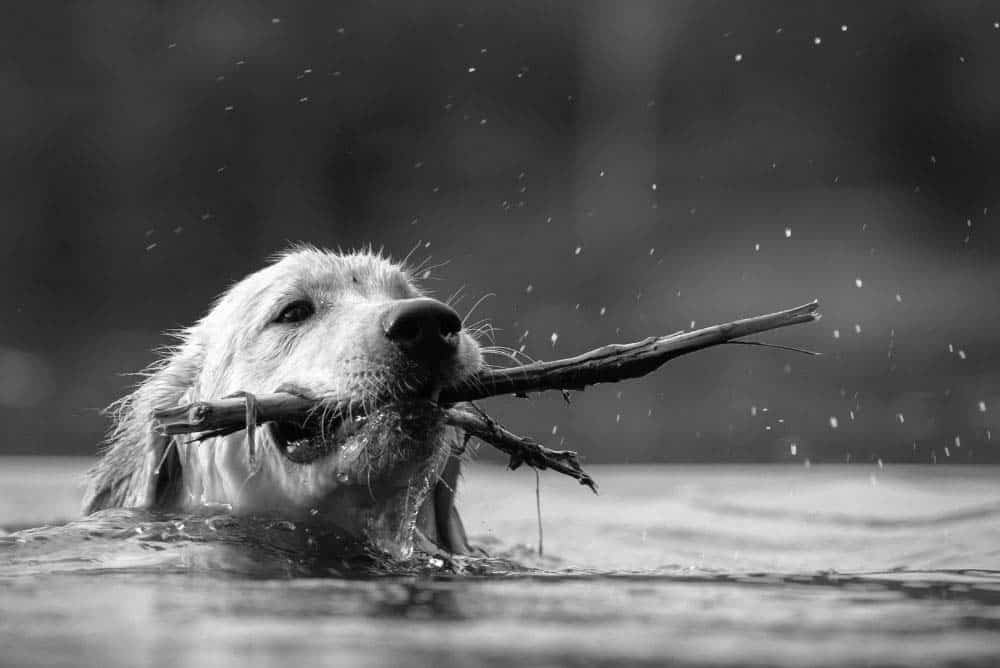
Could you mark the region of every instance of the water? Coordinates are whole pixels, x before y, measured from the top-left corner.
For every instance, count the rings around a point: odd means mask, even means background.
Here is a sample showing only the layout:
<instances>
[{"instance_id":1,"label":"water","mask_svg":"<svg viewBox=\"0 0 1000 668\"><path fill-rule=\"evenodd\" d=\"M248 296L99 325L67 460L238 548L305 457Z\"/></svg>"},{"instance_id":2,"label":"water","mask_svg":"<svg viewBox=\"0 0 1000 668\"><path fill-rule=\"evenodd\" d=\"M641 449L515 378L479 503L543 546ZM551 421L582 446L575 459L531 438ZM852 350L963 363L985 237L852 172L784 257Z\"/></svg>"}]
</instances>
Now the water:
<instances>
[{"instance_id":1,"label":"water","mask_svg":"<svg viewBox=\"0 0 1000 668\"><path fill-rule=\"evenodd\" d=\"M469 531L495 558L385 564L346 540L275 520L237 521L218 515L172 517L112 512L90 520L0 537L0 665L251 665L332 663L338 665L597 665L601 664L744 665L1000 665L1000 468L833 466L592 467L603 492L597 497L570 481L543 473L542 499L545 557L538 558L533 474L477 464L466 475L461 506ZM72 483L86 463L80 460L0 459L0 527L23 527L72 516L78 498ZM327 547L310 551L310 537Z\"/></svg>"}]
</instances>

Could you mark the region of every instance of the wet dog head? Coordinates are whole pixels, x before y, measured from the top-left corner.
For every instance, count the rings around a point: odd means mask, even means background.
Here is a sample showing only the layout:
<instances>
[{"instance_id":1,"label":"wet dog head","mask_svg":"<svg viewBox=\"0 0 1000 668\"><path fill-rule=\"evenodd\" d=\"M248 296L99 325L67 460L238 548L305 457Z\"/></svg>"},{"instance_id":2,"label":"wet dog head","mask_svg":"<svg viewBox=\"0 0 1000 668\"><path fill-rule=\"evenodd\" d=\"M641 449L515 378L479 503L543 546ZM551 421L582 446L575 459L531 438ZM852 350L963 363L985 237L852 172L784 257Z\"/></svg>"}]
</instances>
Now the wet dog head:
<instances>
[{"instance_id":1,"label":"wet dog head","mask_svg":"<svg viewBox=\"0 0 1000 668\"><path fill-rule=\"evenodd\" d=\"M433 402L442 387L459 384L481 368L480 350L450 306L424 296L403 267L372 253L342 254L301 247L282 254L276 262L234 285L201 321L182 334L182 341L119 408L119 420L106 454L93 476L86 506L88 510L111 506L194 506L223 503L240 512L324 513L343 526L385 515L385 499L394 499L392 513L409 513L438 474L449 454L441 414ZM347 399L364 408L363 417L317 413L319 418L306 423L267 423L257 430L255 456L251 458L245 431L196 443L178 437L172 442L151 432L152 410L193 401L217 399L239 392L259 394L288 390L332 405Z\"/></svg>"}]
</instances>

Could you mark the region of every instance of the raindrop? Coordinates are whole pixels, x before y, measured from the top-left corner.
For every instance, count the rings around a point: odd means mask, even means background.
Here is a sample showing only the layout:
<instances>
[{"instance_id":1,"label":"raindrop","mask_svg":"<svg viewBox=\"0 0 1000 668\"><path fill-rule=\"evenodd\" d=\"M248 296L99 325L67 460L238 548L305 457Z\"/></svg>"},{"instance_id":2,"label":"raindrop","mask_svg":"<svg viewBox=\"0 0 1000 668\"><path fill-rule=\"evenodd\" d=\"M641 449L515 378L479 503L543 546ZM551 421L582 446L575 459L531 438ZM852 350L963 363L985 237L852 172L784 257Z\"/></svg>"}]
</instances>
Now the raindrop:
<instances>
[{"instance_id":1,"label":"raindrop","mask_svg":"<svg viewBox=\"0 0 1000 668\"><path fill-rule=\"evenodd\" d=\"M791 237L792 231L790 227L786 227L784 231L785 237L785 238L789 238Z\"/></svg>"},{"instance_id":2,"label":"raindrop","mask_svg":"<svg viewBox=\"0 0 1000 668\"><path fill-rule=\"evenodd\" d=\"M555 346L558 340L559 336L557 332L553 332L550 337L550 340L553 347Z\"/></svg>"},{"instance_id":3,"label":"raindrop","mask_svg":"<svg viewBox=\"0 0 1000 668\"><path fill-rule=\"evenodd\" d=\"M859 323L855 323L854 328L856 334L860 334L862 330L861 327Z\"/></svg>"},{"instance_id":4,"label":"raindrop","mask_svg":"<svg viewBox=\"0 0 1000 668\"><path fill-rule=\"evenodd\" d=\"M987 409L986 402L982 400L980 400L977 405L979 412L984 413L985 413Z\"/></svg>"},{"instance_id":5,"label":"raindrop","mask_svg":"<svg viewBox=\"0 0 1000 668\"><path fill-rule=\"evenodd\" d=\"M954 443L956 448L961 448L961 442L960 437L961 436L957 435L954 438Z\"/></svg>"},{"instance_id":6,"label":"raindrop","mask_svg":"<svg viewBox=\"0 0 1000 668\"><path fill-rule=\"evenodd\" d=\"M606 313L606 307L602 306L599 311L599 315L602 317L604 317Z\"/></svg>"},{"instance_id":7,"label":"raindrop","mask_svg":"<svg viewBox=\"0 0 1000 668\"><path fill-rule=\"evenodd\" d=\"M558 430L558 425L553 425L552 430L551 428L551 433L554 437L557 434Z\"/></svg>"},{"instance_id":8,"label":"raindrop","mask_svg":"<svg viewBox=\"0 0 1000 668\"><path fill-rule=\"evenodd\" d=\"M816 35L813 39L813 44L815 45L819 45L823 42L822 41L821 37L817 36Z\"/></svg>"},{"instance_id":9,"label":"raindrop","mask_svg":"<svg viewBox=\"0 0 1000 668\"><path fill-rule=\"evenodd\" d=\"M895 296L895 299L897 303L901 303L902 301L902 299L901 294L897 293Z\"/></svg>"},{"instance_id":10,"label":"raindrop","mask_svg":"<svg viewBox=\"0 0 1000 668\"><path fill-rule=\"evenodd\" d=\"M756 243L754 247L754 251L757 252L761 251L760 250L760 243Z\"/></svg>"},{"instance_id":11,"label":"raindrop","mask_svg":"<svg viewBox=\"0 0 1000 668\"><path fill-rule=\"evenodd\" d=\"M658 184L655 183L651 184L651 189L654 191L658 190L657 189L657 185Z\"/></svg>"},{"instance_id":12,"label":"raindrop","mask_svg":"<svg viewBox=\"0 0 1000 668\"><path fill-rule=\"evenodd\" d=\"M861 288L863 287L863 280L859 277L855 279L855 283L856 287L860 289Z\"/></svg>"},{"instance_id":13,"label":"raindrop","mask_svg":"<svg viewBox=\"0 0 1000 668\"><path fill-rule=\"evenodd\" d=\"M740 53L736 53L734 57L734 61L738 63L742 61L743 59L743 54Z\"/></svg>"},{"instance_id":14,"label":"raindrop","mask_svg":"<svg viewBox=\"0 0 1000 668\"><path fill-rule=\"evenodd\" d=\"M965 351L961 349L958 350L958 355L961 360L966 360L967 356Z\"/></svg>"},{"instance_id":15,"label":"raindrop","mask_svg":"<svg viewBox=\"0 0 1000 668\"><path fill-rule=\"evenodd\" d=\"M905 422L904 415L901 413L897 413L897 418L901 425L902 424Z\"/></svg>"},{"instance_id":16,"label":"raindrop","mask_svg":"<svg viewBox=\"0 0 1000 668\"><path fill-rule=\"evenodd\" d=\"M580 255L582 251L582 247L580 246L578 246L575 248L574 255Z\"/></svg>"},{"instance_id":17,"label":"raindrop","mask_svg":"<svg viewBox=\"0 0 1000 668\"><path fill-rule=\"evenodd\" d=\"M532 284L528 284L526 288L525 287L525 292L526 294L530 294L532 293L534 288Z\"/></svg>"},{"instance_id":18,"label":"raindrop","mask_svg":"<svg viewBox=\"0 0 1000 668\"><path fill-rule=\"evenodd\" d=\"M468 73L475 73L477 70L478 69L474 66L469 66L467 69Z\"/></svg>"},{"instance_id":19,"label":"raindrop","mask_svg":"<svg viewBox=\"0 0 1000 668\"><path fill-rule=\"evenodd\" d=\"M793 444L790 444L790 453L793 457L797 455L797 446L795 443L791 443Z\"/></svg>"},{"instance_id":20,"label":"raindrop","mask_svg":"<svg viewBox=\"0 0 1000 668\"><path fill-rule=\"evenodd\" d=\"M834 329L833 332L833 336L835 339L839 339L840 337L840 330L838 329Z\"/></svg>"},{"instance_id":21,"label":"raindrop","mask_svg":"<svg viewBox=\"0 0 1000 668\"><path fill-rule=\"evenodd\" d=\"M842 24L840 29L841 29L842 32L846 32L848 31L848 27L846 24Z\"/></svg>"},{"instance_id":22,"label":"raindrop","mask_svg":"<svg viewBox=\"0 0 1000 668\"><path fill-rule=\"evenodd\" d=\"M833 416L832 415L829 419L829 424L832 429L837 429L839 426L839 421L837 417Z\"/></svg>"},{"instance_id":23,"label":"raindrop","mask_svg":"<svg viewBox=\"0 0 1000 668\"><path fill-rule=\"evenodd\" d=\"M271 19L271 23L274 24L280 24L281 20L279 17L274 17Z\"/></svg>"}]
</instances>

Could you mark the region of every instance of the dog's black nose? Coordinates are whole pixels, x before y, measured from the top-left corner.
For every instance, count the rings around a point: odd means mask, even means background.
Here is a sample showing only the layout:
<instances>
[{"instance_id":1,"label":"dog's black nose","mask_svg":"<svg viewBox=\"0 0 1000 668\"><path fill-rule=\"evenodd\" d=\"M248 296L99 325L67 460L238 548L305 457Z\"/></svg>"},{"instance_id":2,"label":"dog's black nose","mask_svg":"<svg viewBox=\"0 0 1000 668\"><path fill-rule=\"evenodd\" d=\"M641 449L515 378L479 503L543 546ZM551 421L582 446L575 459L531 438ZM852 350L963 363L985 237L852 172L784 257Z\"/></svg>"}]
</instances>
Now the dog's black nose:
<instances>
[{"instance_id":1,"label":"dog's black nose","mask_svg":"<svg viewBox=\"0 0 1000 668\"><path fill-rule=\"evenodd\" d=\"M444 359L454 354L458 346L462 323L457 313L446 304L430 298L417 298L397 301L384 315L382 321L385 335L410 357L423 361L435 361Z\"/></svg>"}]
</instances>

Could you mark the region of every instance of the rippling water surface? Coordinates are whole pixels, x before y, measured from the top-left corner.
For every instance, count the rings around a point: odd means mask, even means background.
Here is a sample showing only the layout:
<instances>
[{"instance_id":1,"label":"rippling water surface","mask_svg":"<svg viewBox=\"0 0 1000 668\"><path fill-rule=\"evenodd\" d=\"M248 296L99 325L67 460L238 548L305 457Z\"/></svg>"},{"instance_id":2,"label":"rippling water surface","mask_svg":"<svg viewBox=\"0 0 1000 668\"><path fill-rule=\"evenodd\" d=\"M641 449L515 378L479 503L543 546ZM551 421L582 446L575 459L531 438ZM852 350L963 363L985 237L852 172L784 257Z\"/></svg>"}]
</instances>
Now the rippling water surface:
<instances>
[{"instance_id":1,"label":"rippling water surface","mask_svg":"<svg viewBox=\"0 0 1000 668\"><path fill-rule=\"evenodd\" d=\"M275 519L238 520L219 514L168 516L113 511L71 522L79 494L74 482L88 462L56 459L0 459L0 528L0 614L0 665L269 665L274 663L356 665L584 665L633 663L655 665L1000 665L1000 468L828 466L592 467L603 492L596 497L568 480L542 474L542 510L545 556L538 557L533 474L475 464L465 477L461 506L470 534L492 557L388 563L343 536Z\"/></svg>"}]
</instances>

